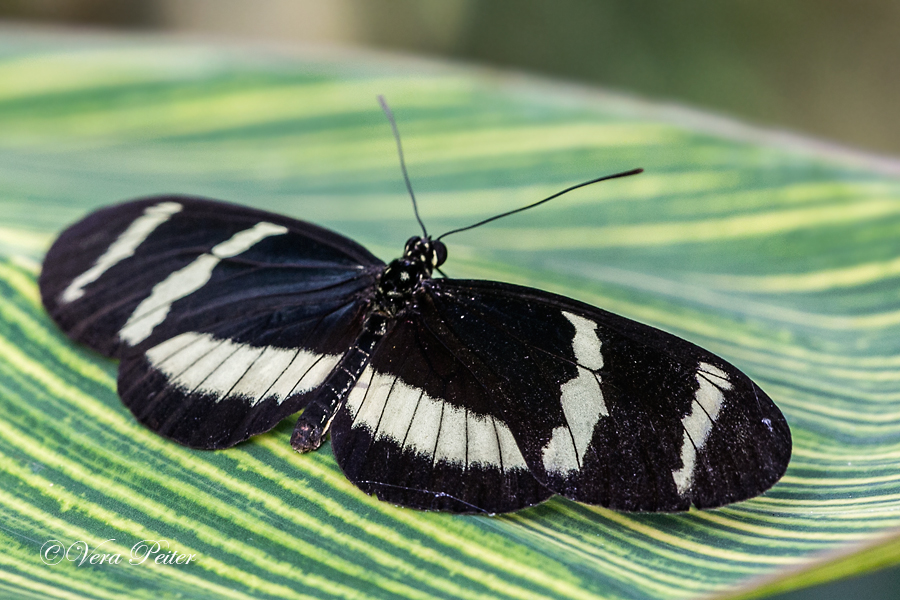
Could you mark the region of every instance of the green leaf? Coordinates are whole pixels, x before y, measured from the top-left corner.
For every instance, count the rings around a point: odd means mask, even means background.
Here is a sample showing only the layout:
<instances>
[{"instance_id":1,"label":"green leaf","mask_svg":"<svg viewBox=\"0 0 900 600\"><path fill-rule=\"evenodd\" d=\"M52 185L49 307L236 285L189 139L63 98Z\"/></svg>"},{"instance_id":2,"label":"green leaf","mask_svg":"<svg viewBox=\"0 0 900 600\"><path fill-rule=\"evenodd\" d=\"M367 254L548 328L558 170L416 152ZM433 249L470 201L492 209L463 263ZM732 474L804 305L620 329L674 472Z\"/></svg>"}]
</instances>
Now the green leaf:
<instances>
[{"instance_id":1,"label":"green leaf","mask_svg":"<svg viewBox=\"0 0 900 600\"><path fill-rule=\"evenodd\" d=\"M900 258L900 165L675 109L594 91L427 63L348 56L335 60L166 42L59 40L8 36L0 44L0 498L0 591L21 597L156 598L682 598L740 593L744 598L900 561L892 531L900 526L900 308ZM751 375L783 409L794 432L794 457L784 480L760 498L717 510L675 515L627 515L559 499L504 517L455 516L398 509L360 493L342 476L327 445L314 454L299 456L289 446L290 423L229 451L205 452L186 449L139 427L115 394L115 364L67 341L42 311L35 284L41 256L57 232L94 207L133 197L177 190L245 203L317 222L355 238L385 259L393 258L416 228L387 124L374 99L385 93L397 116L423 217L436 233L523 205L584 179L639 166L646 174L582 189L547 206L450 238L447 274L523 283L566 294L679 334L721 355ZM119 564L41 561L49 539L79 555L78 542L121 557ZM167 540L159 556L194 555L188 564L127 563L141 540ZM833 556L843 552L839 568L802 569ZM876 541L892 552L855 551Z\"/></svg>"}]
</instances>

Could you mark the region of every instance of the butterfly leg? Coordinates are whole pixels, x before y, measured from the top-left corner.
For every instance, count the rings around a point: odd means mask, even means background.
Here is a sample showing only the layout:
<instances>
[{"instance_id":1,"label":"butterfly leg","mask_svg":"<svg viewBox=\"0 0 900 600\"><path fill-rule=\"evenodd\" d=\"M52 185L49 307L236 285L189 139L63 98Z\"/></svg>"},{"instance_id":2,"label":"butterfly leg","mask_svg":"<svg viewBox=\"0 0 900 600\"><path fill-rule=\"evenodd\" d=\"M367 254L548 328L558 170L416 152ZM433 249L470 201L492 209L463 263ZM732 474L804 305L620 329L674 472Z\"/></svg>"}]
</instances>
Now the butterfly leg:
<instances>
[{"instance_id":1,"label":"butterfly leg","mask_svg":"<svg viewBox=\"0 0 900 600\"><path fill-rule=\"evenodd\" d=\"M366 320L361 333L356 342L338 363L322 384L316 397L305 409L299 418L291 437L291 445L297 451L303 453L319 449L335 415L349 393L353 388L368 363L372 350L385 334L388 321L386 317L378 313L372 313Z\"/></svg>"}]
</instances>

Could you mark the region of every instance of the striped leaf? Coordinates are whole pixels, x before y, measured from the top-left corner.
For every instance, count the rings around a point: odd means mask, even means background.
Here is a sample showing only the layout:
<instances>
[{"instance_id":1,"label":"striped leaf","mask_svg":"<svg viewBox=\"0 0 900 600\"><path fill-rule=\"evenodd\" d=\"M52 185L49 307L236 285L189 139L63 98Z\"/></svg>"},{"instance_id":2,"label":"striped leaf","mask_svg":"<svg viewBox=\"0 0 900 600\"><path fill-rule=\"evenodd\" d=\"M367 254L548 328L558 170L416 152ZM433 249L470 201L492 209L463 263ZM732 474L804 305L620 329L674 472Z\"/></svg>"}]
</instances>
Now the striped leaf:
<instances>
[{"instance_id":1,"label":"striped leaf","mask_svg":"<svg viewBox=\"0 0 900 600\"><path fill-rule=\"evenodd\" d=\"M900 352L899 165L631 99L422 63L378 62L357 55L331 60L186 45L5 37L0 50L0 593L22 597L361 598L687 598L759 591L759 578L781 578L780 590L821 578L795 573L832 552L851 552L900 528ZM638 166L648 171L639 177L587 188L536 210L449 239L448 274L523 283L562 293L671 331L719 354L752 376L783 409L794 432L794 458L784 480L762 497L718 510L675 515L622 514L558 499L506 517L462 517L396 508L363 495L342 476L328 447L301 457L289 448L290 423L231 450L209 453L182 448L138 426L115 394L115 364L67 341L41 309L35 283L41 257L57 231L93 208L130 197L166 192L195 193L249 204L320 223L358 240L386 260L416 231L388 128L374 100L378 92L387 95L399 120L424 219L435 233L525 204L583 179ZM51 539L77 560L83 546L122 556L119 563L68 560L47 549ZM851 573L885 560L876 551L845 558Z\"/></svg>"}]
</instances>

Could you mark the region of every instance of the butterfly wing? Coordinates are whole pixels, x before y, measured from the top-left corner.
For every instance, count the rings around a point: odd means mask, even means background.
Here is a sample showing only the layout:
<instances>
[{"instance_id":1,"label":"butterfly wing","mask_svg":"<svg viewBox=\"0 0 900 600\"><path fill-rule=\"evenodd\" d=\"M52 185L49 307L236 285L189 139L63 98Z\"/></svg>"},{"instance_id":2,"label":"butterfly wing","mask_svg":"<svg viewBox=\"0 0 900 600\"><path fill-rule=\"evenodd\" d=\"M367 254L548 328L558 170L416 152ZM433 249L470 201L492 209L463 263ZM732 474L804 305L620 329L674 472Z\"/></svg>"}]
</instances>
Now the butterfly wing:
<instances>
[{"instance_id":1,"label":"butterfly wing","mask_svg":"<svg viewBox=\"0 0 900 600\"><path fill-rule=\"evenodd\" d=\"M69 336L106 355L122 359L119 371L119 395L140 421L158 433L194 447L224 448L268 429L306 404L310 395L359 334L377 276L384 264L355 242L317 226L267 212L192 197L170 196L144 199L101 209L64 231L47 254L40 280L41 295L49 313Z\"/></svg>"},{"instance_id":2,"label":"butterfly wing","mask_svg":"<svg viewBox=\"0 0 900 600\"><path fill-rule=\"evenodd\" d=\"M722 359L680 338L576 301L536 290L492 282L438 279L426 283L416 302L373 356L368 379L362 379L335 420L332 433L336 456L350 478L364 489L394 503L422 508L423 498L450 495L462 501L444 509L471 510L471 505L492 512L520 508L543 499L551 491L581 502L632 511L678 511L693 506L709 508L752 497L768 489L785 471L791 452L790 430L778 408L748 377ZM507 480L485 478L470 456L489 456L488 463L505 466L507 455L518 469L515 481L522 488L525 469L543 489L516 496L519 490ZM496 435L500 456L481 434L483 420L512 438ZM421 427L423 399L434 428ZM481 488L490 489L501 499L494 499Z\"/></svg>"},{"instance_id":3,"label":"butterfly wing","mask_svg":"<svg viewBox=\"0 0 900 600\"><path fill-rule=\"evenodd\" d=\"M334 454L347 477L364 491L394 504L428 510L499 513L515 510L541 502L553 494L534 479L503 416L496 412L495 385L472 370L480 363L437 321L409 314L394 321L376 347L370 361L334 418L330 429Z\"/></svg>"}]
</instances>

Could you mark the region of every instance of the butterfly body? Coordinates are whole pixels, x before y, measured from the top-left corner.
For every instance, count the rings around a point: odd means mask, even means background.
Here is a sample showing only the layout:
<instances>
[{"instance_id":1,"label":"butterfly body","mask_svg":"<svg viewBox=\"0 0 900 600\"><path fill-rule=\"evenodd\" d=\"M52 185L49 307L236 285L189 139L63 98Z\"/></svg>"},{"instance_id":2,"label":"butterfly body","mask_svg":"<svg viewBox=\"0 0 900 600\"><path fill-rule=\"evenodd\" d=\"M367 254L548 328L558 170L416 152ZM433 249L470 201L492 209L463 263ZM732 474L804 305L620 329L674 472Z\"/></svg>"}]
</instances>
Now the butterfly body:
<instances>
[{"instance_id":1,"label":"butterfly body","mask_svg":"<svg viewBox=\"0 0 900 600\"><path fill-rule=\"evenodd\" d=\"M309 223L249 208L186 196L165 196L133 201L99 210L65 231L47 254L40 282L45 307L68 335L119 361L119 396L140 422L162 435L194 448L226 448L273 428L279 421L302 410L290 442L299 451L315 450L330 433L334 454L348 478L364 491L392 503L421 509L499 513L534 505L555 494L620 510L671 511L718 506L761 494L783 475L792 451L789 428L778 408L747 376L721 358L675 336L568 298L505 283L432 277L448 256L444 244L427 236L409 238L402 256L386 265L354 241Z\"/></svg>"},{"instance_id":2,"label":"butterfly body","mask_svg":"<svg viewBox=\"0 0 900 600\"><path fill-rule=\"evenodd\" d=\"M372 299L366 310L367 316L363 325L363 332L339 364L322 384L324 390L300 417L290 440L296 451L305 452L317 449L321 444L339 403L344 400L352 387L356 383L372 352L385 333L392 319L415 306L415 295L424 280L431 278L434 269L446 260L446 249L442 242L416 236L407 241L403 256L390 262L379 274Z\"/></svg>"}]
</instances>

